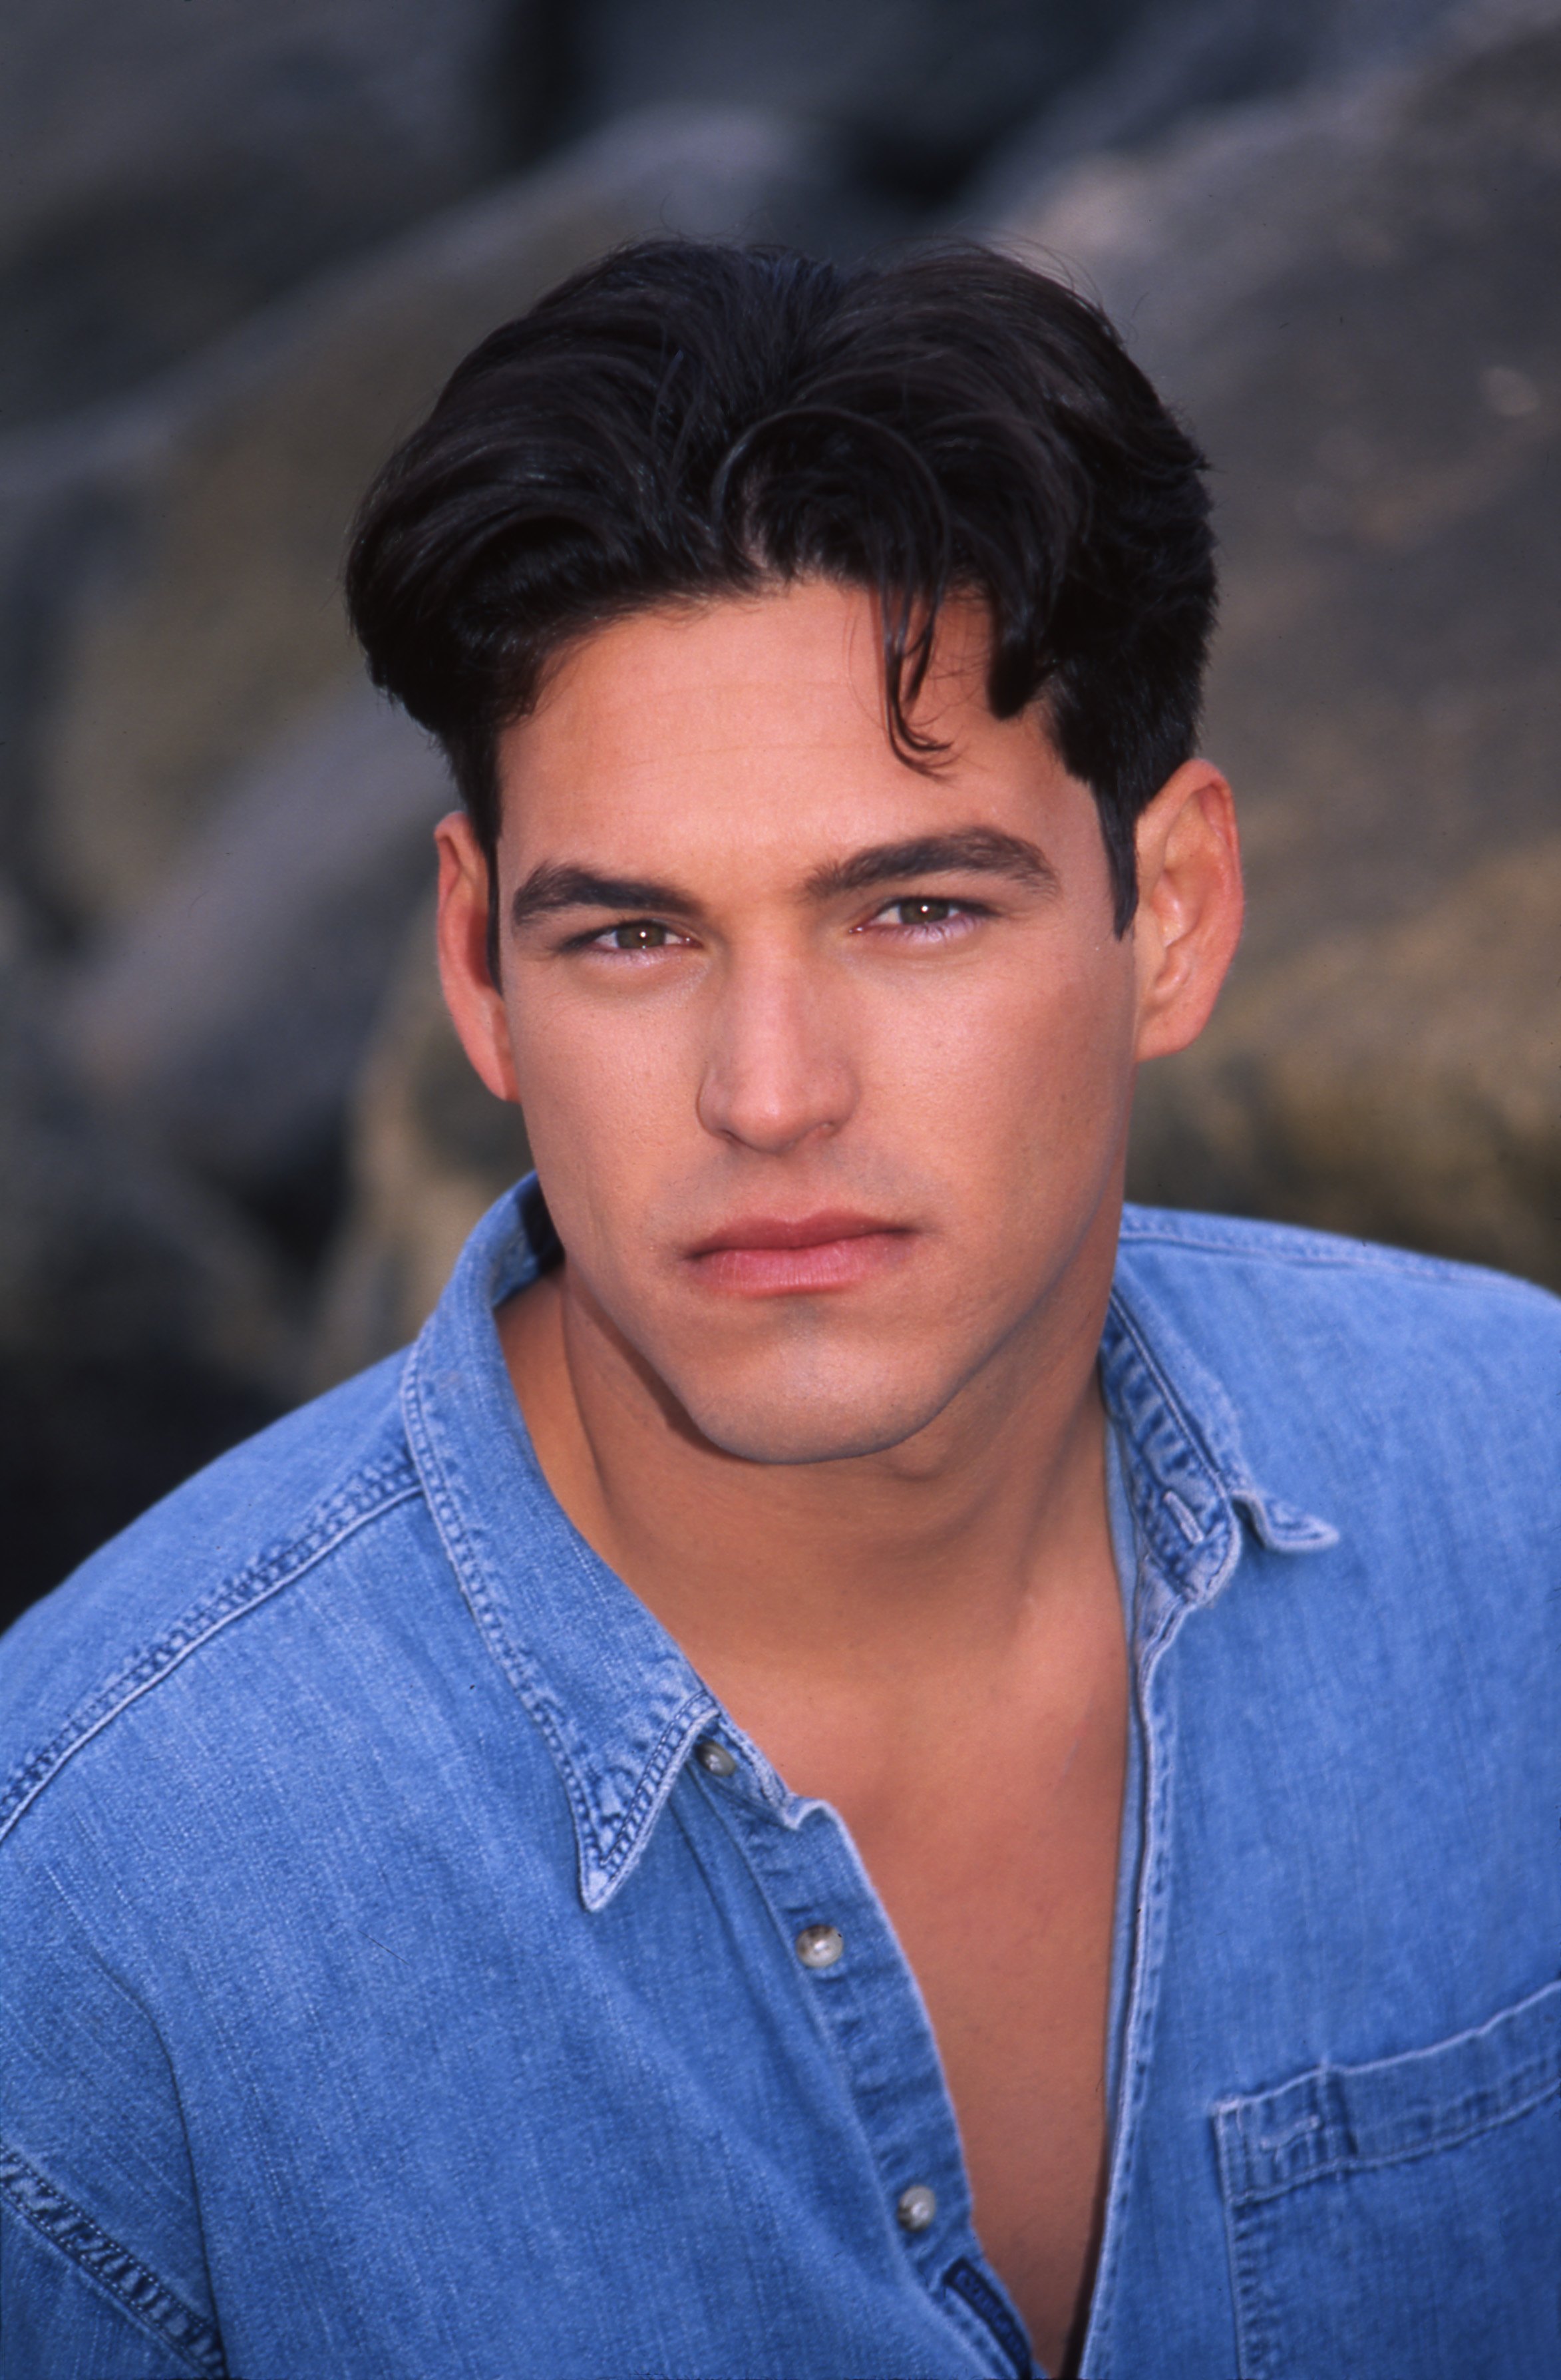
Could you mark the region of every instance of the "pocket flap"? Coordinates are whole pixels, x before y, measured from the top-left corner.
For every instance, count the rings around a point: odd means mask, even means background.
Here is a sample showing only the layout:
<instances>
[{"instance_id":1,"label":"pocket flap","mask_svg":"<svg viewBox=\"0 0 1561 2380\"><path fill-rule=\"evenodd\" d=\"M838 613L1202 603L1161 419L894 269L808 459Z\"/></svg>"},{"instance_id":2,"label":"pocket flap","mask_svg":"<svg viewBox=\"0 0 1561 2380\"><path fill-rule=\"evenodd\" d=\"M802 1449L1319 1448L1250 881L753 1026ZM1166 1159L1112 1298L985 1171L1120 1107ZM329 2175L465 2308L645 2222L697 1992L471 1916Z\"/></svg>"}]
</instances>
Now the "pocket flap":
<instances>
[{"instance_id":1,"label":"pocket flap","mask_svg":"<svg viewBox=\"0 0 1561 2380\"><path fill-rule=\"evenodd\" d=\"M1446 2147L1521 2114L1561 2086L1561 1983L1553 1984L1480 2027L1426 2048L1363 2065L1319 2067L1267 2093L1222 2100L1214 2111L1224 2188L1229 2205L1269 2198L1326 2175L1383 2166Z\"/></svg>"}]
</instances>

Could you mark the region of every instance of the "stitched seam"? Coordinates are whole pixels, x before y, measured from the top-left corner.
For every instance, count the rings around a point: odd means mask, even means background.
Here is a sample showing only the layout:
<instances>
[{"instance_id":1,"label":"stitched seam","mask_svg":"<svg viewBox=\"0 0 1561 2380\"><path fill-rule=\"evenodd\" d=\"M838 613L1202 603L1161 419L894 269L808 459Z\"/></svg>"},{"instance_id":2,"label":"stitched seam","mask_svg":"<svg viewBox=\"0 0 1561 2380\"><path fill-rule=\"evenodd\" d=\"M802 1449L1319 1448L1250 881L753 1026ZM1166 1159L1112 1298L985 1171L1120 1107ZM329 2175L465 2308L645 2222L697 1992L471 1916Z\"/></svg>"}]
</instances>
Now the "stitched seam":
<instances>
[{"instance_id":1,"label":"stitched seam","mask_svg":"<svg viewBox=\"0 0 1561 2380\"><path fill-rule=\"evenodd\" d=\"M1116 2137L1112 2146L1106 2222L1093 2292L1094 2304L1084 2340L1110 2365L1116 2278L1142 2143L1143 2118L1151 2082L1163 1975L1173 1854L1175 1763L1179 1730L1175 1711L1162 1709L1158 1759L1153 1724L1153 1697L1160 1665L1173 1632L1173 1616L1168 1615L1143 1653L1141 1714L1147 1777L1132 1973L1130 1977L1125 2017L1136 2020L1124 2035Z\"/></svg>"},{"instance_id":2,"label":"stitched seam","mask_svg":"<svg viewBox=\"0 0 1561 2380\"><path fill-rule=\"evenodd\" d=\"M187 2366L212 2380L222 2380L226 2368L216 2326L188 2306L152 2272L15 2151L0 2143L0 2189L24 2222L123 2307L141 2327L181 2356Z\"/></svg>"},{"instance_id":3,"label":"stitched seam","mask_svg":"<svg viewBox=\"0 0 1561 2380\"><path fill-rule=\"evenodd\" d=\"M222 1629L288 1585L369 1522L421 1491L407 1457L399 1456L361 1475L359 1480L333 1498L298 1537L262 1555L227 1580L215 1593L197 1601L165 1633L76 1708L54 1737L13 1773L0 1804L0 1840L68 1760L125 1709L157 1684Z\"/></svg>"},{"instance_id":4,"label":"stitched seam","mask_svg":"<svg viewBox=\"0 0 1561 2380\"><path fill-rule=\"evenodd\" d=\"M1190 1254L1233 1257L1255 1262L1329 1269L1357 1269L1400 1273L1434 1280L1458 1280L1471 1273L1493 1286L1544 1295L1538 1284L1516 1281L1494 1269L1343 1238L1336 1247L1301 1237L1300 1245L1290 1241L1257 1242L1180 1231L1172 1224L1123 1219L1119 1238L1136 1245L1158 1244L1176 1247Z\"/></svg>"},{"instance_id":5,"label":"stitched seam","mask_svg":"<svg viewBox=\"0 0 1561 2380\"><path fill-rule=\"evenodd\" d=\"M667 1774L686 1749L693 1719L707 1720L718 1707L707 1690L696 1684L667 1722L648 1755L634 1795L612 1832L611 1849L604 1852L600 1827L582 1791L582 1802L588 1815L587 1831L597 1852L603 1881L610 1885L635 1852L641 1826L659 1802ZM576 1540L567 1548L576 1571L589 1576L587 1549ZM573 1755L560 1746L560 1755L574 1768Z\"/></svg>"},{"instance_id":6,"label":"stitched seam","mask_svg":"<svg viewBox=\"0 0 1561 2380\"><path fill-rule=\"evenodd\" d=\"M708 1804L715 1811L752 1877L784 1958L790 1964L794 1959L792 1940L780 1907L767 1837L774 1815L754 1807L739 1797L720 1794L702 1777L700 1781ZM855 2107L853 2079L849 2061L836 2028L828 2021L818 1992L805 1989L800 2001L816 2037L839 2079L844 2096ZM869 2140L869 2152L880 2174L884 2169L876 2147Z\"/></svg>"},{"instance_id":7,"label":"stitched seam","mask_svg":"<svg viewBox=\"0 0 1561 2380\"><path fill-rule=\"evenodd\" d=\"M1030 2380L1035 2366L1027 2342L1010 2313L969 2258L961 2256L942 2275L942 2286L972 2310L1010 2361L1020 2380Z\"/></svg>"},{"instance_id":8,"label":"stitched seam","mask_svg":"<svg viewBox=\"0 0 1561 2380\"><path fill-rule=\"evenodd\" d=\"M1178 1421L1185 1440L1228 1524L1229 1537L1225 1558L1214 1578L1196 1591L1196 1603L1212 1602L1223 1591L1236 1567L1240 1552L1240 1528L1231 1507L1236 1491L1228 1486L1222 1470L1202 1431L1185 1409L1151 1349L1136 1316L1125 1296L1114 1290L1110 1305L1119 1324L1168 1410ZM1161 1524L1157 1511L1144 1515L1157 1549ZM1185 1606L1192 1599L1178 1587L1177 1599ZM1156 1479L1157 1503L1163 1504L1166 1493Z\"/></svg>"},{"instance_id":9,"label":"stitched seam","mask_svg":"<svg viewBox=\"0 0 1561 2380\"><path fill-rule=\"evenodd\" d=\"M602 1882L610 1886L636 1849L641 1824L684 1743L692 1714L705 1718L717 1707L706 1691L692 1694L668 1722L650 1755L635 1794L615 1828L610 1848L604 1848L600 1828L583 1787L574 1755L563 1738L550 1697L538 1689L486 1585L485 1567L466 1529L455 1500L448 1493L429 1431L415 1359L406 1367L403 1406L412 1451L422 1476L425 1494L456 1579L491 1657L544 1737L561 1777L581 1842L590 1844Z\"/></svg>"},{"instance_id":10,"label":"stitched seam","mask_svg":"<svg viewBox=\"0 0 1561 2380\"><path fill-rule=\"evenodd\" d=\"M487 1589L483 1567L467 1535L454 1500L447 1492L423 1411L417 1366L418 1350L415 1348L403 1380L403 1412L412 1452L422 1476L425 1496L450 1563L489 1654L544 1737L560 1775L579 1837L598 1842L594 1818L587 1806L574 1763L563 1743L549 1700L525 1674L504 1623Z\"/></svg>"},{"instance_id":11,"label":"stitched seam","mask_svg":"<svg viewBox=\"0 0 1561 2380\"><path fill-rule=\"evenodd\" d=\"M1265 2283L1265 2265L1256 2252L1256 2244L1235 2203L1227 2196L1223 2211L1231 2277L1232 2313L1237 2354L1236 2368L1242 2380L1265 2380L1272 2368L1269 2350L1274 2325L1274 2313Z\"/></svg>"},{"instance_id":12,"label":"stitched seam","mask_svg":"<svg viewBox=\"0 0 1561 2380\"><path fill-rule=\"evenodd\" d=\"M657 1801L662 1782L688 1740L691 1716L697 1713L703 1722L714 1706L707 1694L692 1694L669 1723L649 1757L635 1795L613 1834L611 1849L601 1860L602 1875L610 1879L616 1875L634 1850L644 1817ZM592 1833L599 1847L600 1838L593 1821Z\"/></svg>"},{"instance_id":13,"label":"stitched seam","mask_svg":"<svg viewBox=\"0 0 1561 2380\"><path fill-rule=\"evenodd\" d=\"M1231 2198L1233 2207L1268 2204L1315 2182L1354 2174L1381 2170L1453 2149L1494 2131L1543 2106L1547 2099L1561 2094L1561 2079L1549 2074L1522 2098L1504 2104L1493 2113L1469 2116L1453 2128L1440 2130L1433 2136L1369 2155L1337 2155L1284 2181L1249 2186Z\"/></svg>"},{"instance_id":14,"label":"stitched seam","mask_svg":"<svg viewBox=\"0 0 1561 2380\"><path fill-rule=\"evenodd\" d=\"M1182 1405L1147 1340L1134 1310L1125 1295L1114 1292L1112 1301L1119 1325L1168 1410L1177 1417L1219 1502L1228 1502L1229 1492L1203 1433Z\"/></svg>"}]
</instances>

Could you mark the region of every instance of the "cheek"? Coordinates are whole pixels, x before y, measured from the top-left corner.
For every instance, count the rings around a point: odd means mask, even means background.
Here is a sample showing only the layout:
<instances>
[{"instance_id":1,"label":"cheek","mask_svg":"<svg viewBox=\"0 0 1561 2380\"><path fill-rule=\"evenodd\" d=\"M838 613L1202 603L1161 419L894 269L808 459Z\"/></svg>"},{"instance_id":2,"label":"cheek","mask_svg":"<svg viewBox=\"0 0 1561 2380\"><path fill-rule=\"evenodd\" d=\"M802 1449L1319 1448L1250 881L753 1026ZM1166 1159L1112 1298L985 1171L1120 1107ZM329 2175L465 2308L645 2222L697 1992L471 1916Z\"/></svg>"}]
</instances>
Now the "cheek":
<instances>
[{"instance_id":1,"label":"cheek","mask_svg":"<svg viewBox=\"0 0 1561 2380\"><path fill-rule=\"evenodd\" d=\"M1136 1002L1131 947L1112 945L1107 952L1090 952L1046 1001L1033 1052L1032 1066L1049 1105L1084 1130L1091 1127L1110 1135L1122 1125L1131 1094Z\"/></svg>"},{"instance_id":2,"label":"cheek","mask_svg":"<svg viewBox=\"0 0 1561 2380\"><path fill-rule=\"evenodd\" d=\"M659 1161L694 1120L687 1026L676 1014L556 997L523 983L505 1002L521 1105L532 1150L544 1181L590 1205L632 1203L637 1186L647 1187Z\"/></svg>"},{"instance_id":3,"label":"cheek","mask_svg":"<svg viewBox=\"0 0 1561 2380\"><path fill-rule=\"evenodd\" d=\"M939 1137L962 1175L985 1168L995 1186L1008 1173L1033 1180L1037 1163L1052 1172L1074 1160L1087 1168L1100 1144L1120 1137L1131 1085L1134 1005L1131 954L1114 943L1024 948L1009 964L955 988L948 1000L926 1002L912 1021L892 1010L879 1020L877 1078L903 1131Z\"/></svg>"}]
</instances>

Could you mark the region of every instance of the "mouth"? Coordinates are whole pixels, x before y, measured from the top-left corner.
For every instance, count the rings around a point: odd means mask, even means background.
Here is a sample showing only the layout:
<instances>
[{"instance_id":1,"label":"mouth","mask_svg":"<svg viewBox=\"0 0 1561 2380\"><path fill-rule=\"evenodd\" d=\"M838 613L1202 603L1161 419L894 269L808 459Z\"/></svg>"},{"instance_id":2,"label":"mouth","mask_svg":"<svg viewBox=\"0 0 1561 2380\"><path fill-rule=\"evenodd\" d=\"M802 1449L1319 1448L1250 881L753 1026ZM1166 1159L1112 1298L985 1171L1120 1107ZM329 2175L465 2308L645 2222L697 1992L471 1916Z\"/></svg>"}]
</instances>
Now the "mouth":
<instances>
[{"instance_id":1,"label":"mouth","mask_svg":"<svg viewBox=\"0 0 1561 2380\"><path fill-rule=\"evenodd\" d=\"M915 1235L908 1227L854 1212L826 1211L801 1218L749 1217L720 1228L688 1251L686 1259L697 1279L711 1289L750 1295L780 1295L846 1289L902 1262Z\"/></svg>"}]
</instances>

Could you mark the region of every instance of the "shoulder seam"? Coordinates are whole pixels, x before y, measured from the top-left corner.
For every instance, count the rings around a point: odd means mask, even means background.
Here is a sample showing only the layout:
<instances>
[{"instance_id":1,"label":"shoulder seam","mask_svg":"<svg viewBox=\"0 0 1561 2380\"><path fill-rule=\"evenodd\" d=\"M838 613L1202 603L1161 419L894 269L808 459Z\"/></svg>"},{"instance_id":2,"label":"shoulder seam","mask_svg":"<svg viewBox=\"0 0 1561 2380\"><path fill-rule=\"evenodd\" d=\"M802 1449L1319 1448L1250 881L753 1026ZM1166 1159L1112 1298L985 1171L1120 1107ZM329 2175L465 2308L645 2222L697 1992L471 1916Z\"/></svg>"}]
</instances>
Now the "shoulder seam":
<instances>
[{"instance_id":1,"label":"shoulder seam","mask_svg":"<svg viewBox=\"0 0 1561 2380\"><path fill-rule=\"evenodd\" d=\"M8 2145L0 2143L0 2190L19 2218L118 2303L136 2323L205 2380L221 2380L226 2367L216 2325L190 2307L127 2249L103 2230L88 2214Z\"/></svg>"},{"instance_id":2,"label":"shoulder seam","mask_svg":"<svg viewBox=\"0 0 1561 2380\"><path fill-rule=\"evenodd\" d=\"M363 1468L318 1507L298 1535L266 1550L192 1606L160 1636L78 1706L51 1739L12 1771L0 1796L0 1841L67 1760L131 1703L151 1689L218 1632L290 1584L358 1528L397 1504L420 1495L421 1488L408 1448Z\"/></svg>"},{"instance_id":3,"label":"shoulder seam","mask_svg":"<svg viewBox=\"0 0 1561 2380\"><path fill-rule=\"evenodd\" d=\"M1275 1237L1249 1240L1238 1235L1184 1229L1156 1217L1153 1220L1124 1219L1119 1238L1132 1245L1159 1244L1195 1255L1209 1255L1305 1268L1376 1270L1434 1281L1453 1281L1468 1279L1494 1289L1543 1298L1555 1295L1541 1283L1486 1265L1370 1242L1311 1232L1299 1226L1272 1225Z\"/></svg>"}]
</instances>

